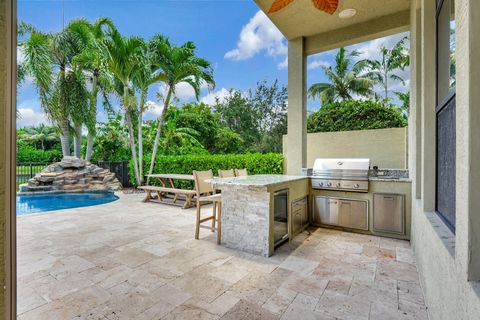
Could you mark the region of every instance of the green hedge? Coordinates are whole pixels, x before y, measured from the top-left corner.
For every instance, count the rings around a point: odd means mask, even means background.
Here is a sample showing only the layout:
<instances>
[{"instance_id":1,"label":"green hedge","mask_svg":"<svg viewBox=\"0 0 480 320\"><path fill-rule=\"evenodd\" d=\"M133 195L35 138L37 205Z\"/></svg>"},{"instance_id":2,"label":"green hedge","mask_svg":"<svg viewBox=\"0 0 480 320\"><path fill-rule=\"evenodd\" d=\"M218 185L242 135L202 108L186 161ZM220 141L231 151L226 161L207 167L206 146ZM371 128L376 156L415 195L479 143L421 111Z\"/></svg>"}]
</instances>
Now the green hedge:
<instances>
[{"instance_id":1,"label":"green hedge","mask_svg":"<svg viewBox=\"0 0 480 320\"><path fill-rule=\"evenodd\" d=\"M195 170L199 171L212 169L214 174L217 175L219 169L225 169L246 168L249 174L283 174L283 155L275 153L259 154L261 153L254 153L252 154L238 154L216 155L194 155L172 156L161 156L157 157L154 173L166 173L191 174ZM135 186L135 181L133 171L133 165L131 160L130 165L130 179ZM191 183L178 181L178 187L194 187ZM144 171L148 173L150 159L145 159ZM150 184L154 184L153 179Z\"/></svg>"},{"instance_id":2,"label":"green hedge","mask_svg":"<svg viewBox=\"0 0 480 320\"><path fill-rule=\"evenodd\" d=\"M385 104L380 101L368 100L353 100L349 101L343 101L324 106L309 116L307 122L308 133L321 132L345 131L356 130L379 129L387 128L402 127L407 126L407 116L391 104Z\"/></svg>"},{"instance_id":3,"label":"green hedge","mask_svg":"<svg viewBox=\"0 0 480 320\"><path fill-rule=\"evenodd\" d=\"M17 162L22 163L44 163L57 162L62 159L62 152L59 150L49 150L45 151L36 149L30 146L20 146L17 151Z\"/></svg>"}]
</instances>

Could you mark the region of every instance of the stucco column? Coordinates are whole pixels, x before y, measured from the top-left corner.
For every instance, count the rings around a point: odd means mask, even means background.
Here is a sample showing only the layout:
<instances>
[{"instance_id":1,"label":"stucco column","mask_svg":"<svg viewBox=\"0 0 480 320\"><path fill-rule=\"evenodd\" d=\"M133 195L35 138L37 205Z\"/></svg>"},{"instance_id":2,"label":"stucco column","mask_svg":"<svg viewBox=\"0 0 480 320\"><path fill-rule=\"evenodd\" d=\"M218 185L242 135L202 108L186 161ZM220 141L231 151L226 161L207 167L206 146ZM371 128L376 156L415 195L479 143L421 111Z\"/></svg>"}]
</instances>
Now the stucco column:
<instances>
[{"instance_id":1,"label":"stucco column","mask_svg":"<svg viewBox=\"0 0 480 320\"><path fill-rule=\"evenodd\" d=\"M306 99L306 57L304 47L304 38L299 38L289 41L288 50L288 123L287 146L287 174L300 174L302 167L306 167L307 145L307 137L306 122L307 118Z\"/></svg>"},{"instance_id":2,"label":"stucco column","mask_svg":"<svg viewBox=\"0 0 480 320\"><path fill-rule=\"evenodd\" d=\"M456 0L455 8L456 28L456 139L456 252L457 265L470 281L480 281L480 148L480 65L477 60L480 55L480 0Z\"/></svg>"},{"instance_id":3,"label":"stucco column","mask_svg":"<svg viewBox=\"0 0 480 320\"><path fill-rule=\"evenodd\" d=\"M422 174L421 166L422 162L422 154L421 143L422 139L421 124L422 117L421 116L422 111L421 104L422 100L421 89L422 78L421 77L421 71L422 67L421 62L422 53L421 36L421 17L420 0L413 0L411 4L410 27L410 108L409 113L408 140L408 166L410 176L414 182L412 185L412 198L421 198Z\"/></svg>"},{"instance_id":4,"label":"stucco column","mask_svg":"<svg viewBox=\"0 0 480 320\"><path fill-rule=\"evenodd\" d=\"M421 188L421 195L423 202L423 210L428 212L435 211L435 189L436 163L435 159L436 151L436 142L435 138L436 130L436 118L435 114L436 100L436 53L436 0L422 0L421 20L422 40L421 79L421 117L422 127L421 134L423 138L421 147L422 153L421 179L422 183Z\"/></svg>"},{"instance_id":5,"label":"stucco column","mask_svg":"<svg viewBox=\"0 0 480 320\"><path fill-rule=\"evenodd\" d=\"M12 161L15 157L14 138L15 122L14 101L15 97L14 62L16 49L13 43L15 40L13 29L15 19L14 0L0 0L0 121L0 243L0 311L1 319L15 319L15 292L13 287L16 278L12 266L15 262L14 245L9 239L14 239L11 233L14 229L15 189L15 172L14 161Z\"/></svg>"}]
</instances>

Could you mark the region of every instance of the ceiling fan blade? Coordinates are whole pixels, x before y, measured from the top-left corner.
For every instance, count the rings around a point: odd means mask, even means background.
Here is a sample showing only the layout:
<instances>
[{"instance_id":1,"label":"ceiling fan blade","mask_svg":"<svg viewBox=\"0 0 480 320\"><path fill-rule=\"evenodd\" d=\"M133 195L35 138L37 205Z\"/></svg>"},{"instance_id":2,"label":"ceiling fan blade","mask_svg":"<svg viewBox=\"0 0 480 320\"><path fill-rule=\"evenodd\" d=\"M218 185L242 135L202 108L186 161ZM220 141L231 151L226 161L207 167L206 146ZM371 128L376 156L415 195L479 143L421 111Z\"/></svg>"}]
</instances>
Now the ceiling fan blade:
<instances>
[{"instance_id":1,"label":"ceiling fan blade","mask_svg":"<svg viewBox=\"0 0 480 320\"><path fill-rule=\"evenodd\" d=\"M312 0L313 3L316 8L332 15L337 9L339 0Z\"/></svg>"},{"instance_id":2,"label":"ceiling fan blade","mask_svg":"<svg viewBox=\"0 0 480 320\"><path fill-rule=\"evenodd\" d=\"M290 3L294 1L295 0L275 0L272 4L268 12L269 14L277 12L289 5Z\"/></svg>"}]
</instances>

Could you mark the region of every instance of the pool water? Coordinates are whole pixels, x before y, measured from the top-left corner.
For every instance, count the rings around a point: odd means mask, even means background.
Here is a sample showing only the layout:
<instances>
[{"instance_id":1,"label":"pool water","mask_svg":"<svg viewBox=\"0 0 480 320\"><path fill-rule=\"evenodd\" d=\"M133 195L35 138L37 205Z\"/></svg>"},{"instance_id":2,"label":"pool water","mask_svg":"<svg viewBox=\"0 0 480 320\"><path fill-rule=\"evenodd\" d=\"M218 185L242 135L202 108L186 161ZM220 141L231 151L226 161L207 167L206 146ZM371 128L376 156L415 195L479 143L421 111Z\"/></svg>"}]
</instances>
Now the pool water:
<instances>
[{"instance_id":1,"label":"pool water","mask_svg":"<svg viewBox=\"0 0 480 320\"><path fill-rule=\"evenodd\" d=\"M29 195L17 195L16 199L17 215L22 215L39 212L72 208L92 206L112 202L119 198L112 193L55 193L51 194Z\"/></svg>"}]
</instances>

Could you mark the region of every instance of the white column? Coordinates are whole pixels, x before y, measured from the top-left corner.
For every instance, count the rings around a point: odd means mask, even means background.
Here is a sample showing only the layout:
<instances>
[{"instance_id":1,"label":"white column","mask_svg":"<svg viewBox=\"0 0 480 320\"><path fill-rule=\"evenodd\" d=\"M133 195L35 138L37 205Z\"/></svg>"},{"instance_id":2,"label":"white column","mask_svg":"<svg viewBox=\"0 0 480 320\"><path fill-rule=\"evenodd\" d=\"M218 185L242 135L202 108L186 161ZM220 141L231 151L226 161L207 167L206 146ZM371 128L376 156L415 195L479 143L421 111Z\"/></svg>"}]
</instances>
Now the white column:
<instances>
[{"instance_id":1,"label":"white column","mask_svg":"<svg viewBox=\"0 0 480 320\"><path fill-rule=\"evenodd\" d=\"M304 47L304 38L298 38L289 41L288 50L288 125L286 161L287 163L287 174L300 174L302 167L306 167L307 145L307 137L306 122L307 118L306 99L306 57Z\"/></svg>"},{"instance_id":2,"label":"white column","mask_svg":"<svg viewBox=\"0 0 480 320\"><path fill-rule=\"evenodd\" d=\"M469 281L480 281L480 148L480 65L477 60L480 55L480 0L456 0L455 8L456 24L456 148L456 254L457 263L466 272Z\"/></svg>"},{"instance_id":3,"label":"white column","mask_svg":"<svg viewBox=\"0 0 480 320\"><path fill-rule=\"evenodd\" d=\"M413 181L412 188L412 199L421 199L422 173L422 151L421 147L422 135L421 126L422 116L421 118L422 110L422 92L421 88L422 80L421 74L422 66L421 62L422 54L421 17L420 0L413 0L411 4L410 29L410 108L409 112L408 141L408 162L409 174Z\"/></svg>"},{"instance_id":4,"label":"white column","mask_svg":"<svg viewBox=\"0 0 480 320\"><path fill-rule=\"evenodd\" d=\"M423 139L421 147L422 153L422 164L421 169L422 177L421 194L423 202L423 210L428 212L435 211L435 203L436 149L436 142L435 138L436 130L436 118L435 114L436 100L436 37L436 0L422 0L421 22L422 36L421 86L422 90L421 108L422 108L421 116L422 126L421 134Z\"/></svg>"}]
</instances>

